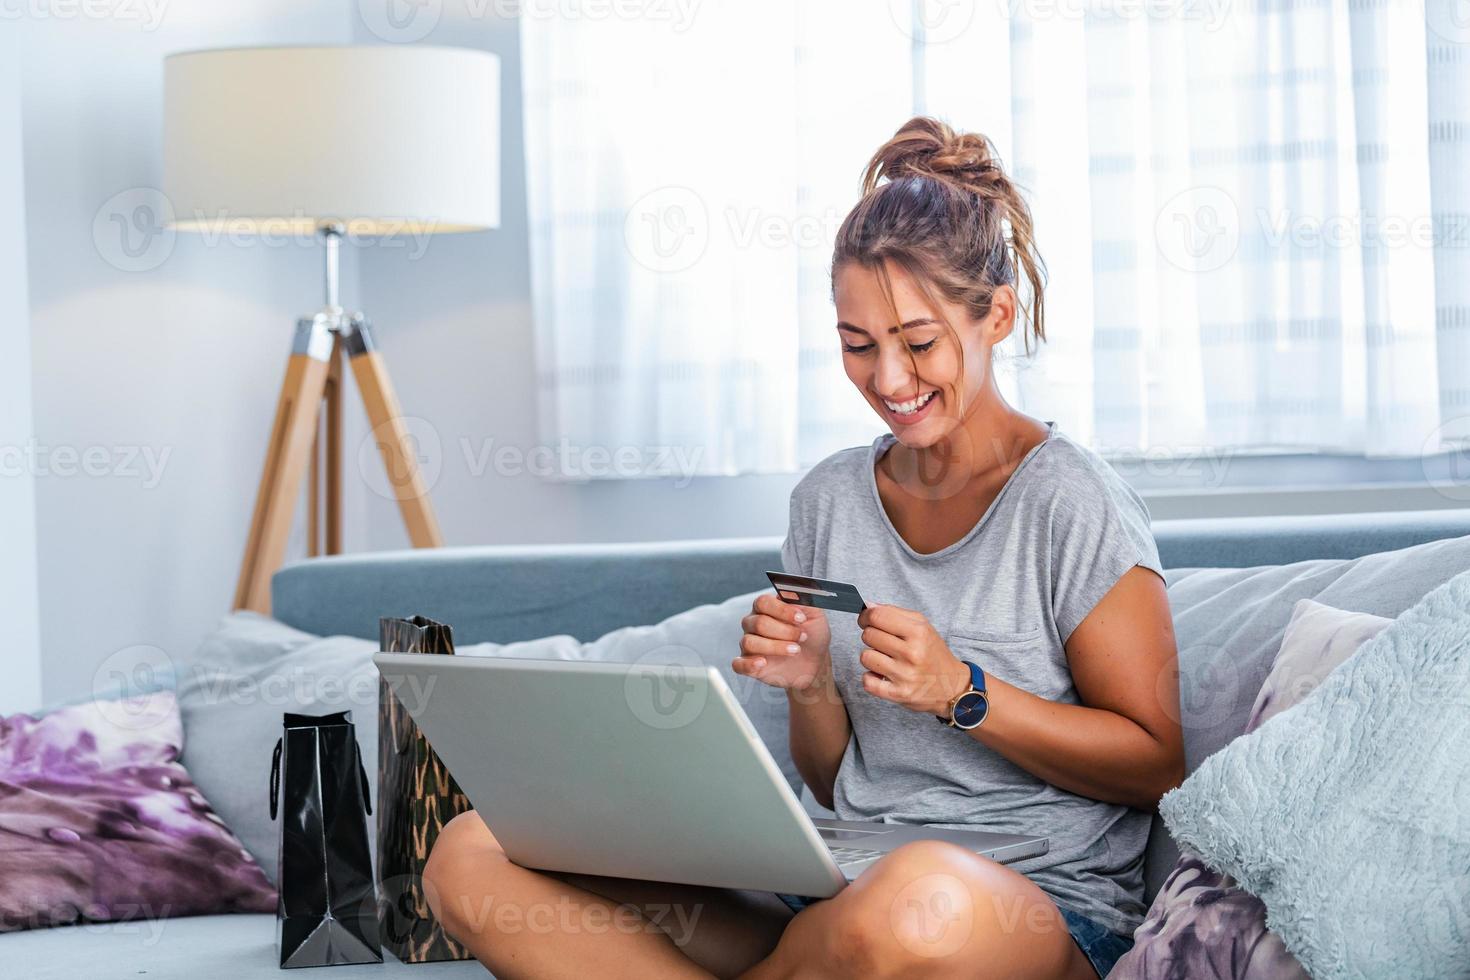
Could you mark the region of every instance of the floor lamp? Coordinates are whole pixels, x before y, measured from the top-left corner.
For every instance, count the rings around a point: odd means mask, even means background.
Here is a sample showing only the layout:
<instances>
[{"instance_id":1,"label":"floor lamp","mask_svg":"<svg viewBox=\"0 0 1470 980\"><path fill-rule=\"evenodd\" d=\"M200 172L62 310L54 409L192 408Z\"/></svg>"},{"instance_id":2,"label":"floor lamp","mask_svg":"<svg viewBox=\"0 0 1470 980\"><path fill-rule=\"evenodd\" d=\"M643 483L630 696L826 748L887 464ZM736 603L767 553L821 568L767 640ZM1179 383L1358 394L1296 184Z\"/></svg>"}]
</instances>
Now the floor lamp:
<instances>
[{"instance_id":1,"label":"floor lamp","mask_svg":"<svg viewBox=\"0 0 1470 980\"><path fill-rule=\"evenodd\" d=\"M246 233L262 244L296 245L308 234L319 238L325 257L325 308L298 321L277 406L234 600L234 608L269 612L269 578L282 564L303 479L308 479L308 553L341 551L342 362L350 366L413 546L438 547L441 535L385 363L374 347L369 319L344 309L338 299L338 266L341 241L359 236L410 247L427 234L483 230L499 224L499 61L494 55L472 50L423 46L227 48L173 55L165 60L165 185L176 228L230 239Z\"/></svg>"}]
</instances>

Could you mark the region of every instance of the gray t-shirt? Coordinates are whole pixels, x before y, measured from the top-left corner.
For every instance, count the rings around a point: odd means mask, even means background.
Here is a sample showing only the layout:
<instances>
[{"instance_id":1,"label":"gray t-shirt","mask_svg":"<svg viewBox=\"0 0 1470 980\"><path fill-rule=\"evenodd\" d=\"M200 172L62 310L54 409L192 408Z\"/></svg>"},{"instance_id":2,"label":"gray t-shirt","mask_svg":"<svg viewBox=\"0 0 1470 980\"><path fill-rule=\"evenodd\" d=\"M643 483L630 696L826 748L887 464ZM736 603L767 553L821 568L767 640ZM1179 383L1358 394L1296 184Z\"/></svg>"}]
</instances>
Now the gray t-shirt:
<instances>
[{"instance_id":1,"label":"gray t-shirt","mask_svg":"<svg viewBox=\"0 0 1470 980\"><path fill-rule=\"evenodd\" d=\"M959 658L973 660L989 674L1050 701L1080 704L1064 651L1064 642L1120 577L1136 565L1162 570L1145 504L1098 455L1065 437L1050 422L1048 437L1024 458L980 520L964 537L937 553L917 553L897 533L880 502L874 463L896 439L886 432L870 445L839 451L816 465L794 488L782 560L788 572L853 582L867 601L897 605L923 612ZM833 675L854 729L836 778L833 805L839 818L1037 834L1050 837L1049 853L1013 864L1060 905L1128 934L1143 920L1142 857L1152 815L1128 806L1102 802L1061 789L1021 768L973 738L921 714L867 694L861 686L860 634L855 615L831 612Z\"/></svg>"}]
</instances>

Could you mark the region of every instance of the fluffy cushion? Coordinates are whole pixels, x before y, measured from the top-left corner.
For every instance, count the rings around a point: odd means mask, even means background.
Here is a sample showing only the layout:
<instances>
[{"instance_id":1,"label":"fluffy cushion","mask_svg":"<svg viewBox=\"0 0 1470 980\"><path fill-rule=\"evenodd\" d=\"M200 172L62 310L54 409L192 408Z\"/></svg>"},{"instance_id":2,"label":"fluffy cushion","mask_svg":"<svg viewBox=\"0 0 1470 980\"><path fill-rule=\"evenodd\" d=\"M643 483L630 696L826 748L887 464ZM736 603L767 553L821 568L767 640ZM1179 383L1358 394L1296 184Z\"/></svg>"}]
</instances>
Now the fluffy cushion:
<instances>
[{"instance_id":1,"label":"fluffy cushion","mask_svg":"<svg viewBox=\"0 0 1470 980\"><path fill-rule=\"evenodd\" d=\"M1470 937L1463 900L1470 892L1470 619L1470 572L1444 584L1364 645L1295 708L1275 716L1206 761L1184 784L1161 799L1160 810L1176 838L1265 902L1269 926L1313 977L1459 976L1470 959Z\"/></svg>"},{"instance_id":2,"label":"fluffy cushion","mask_svg":"<svg viewBox=\"0 0 1470 980\"><path fill-rule=\"evenodd\" d=\"M1265 906L1253 895L1238 886L1232 877L1208 867L1198 855L1186 849L1134 934L1135 944L1109 975L1110 980L1216 977L1220 980L1305 980L1307 976L1276 934L1267 930ZM1269 676L1258 695L1246 726L1247 731L1299 702L1363 644L1389 625L1391 619L1340 610L1304 599L1298 603Z\"/></svg>"},{"instance_id":3,"label":"fluffy cushion","mask_svg":"<svg viewBox=\"0 0 1470 980\"><path fill-rule=\"evenodd\" d=\"M1181 717L1188 773L1241 733L1274 660L1296 603L1304 599L1393 619L1434 589L1470 566L1470 536L1344 560L1312 560L1287 565L1240 569L1171 569L1166 573L1179 653ZM1146 850L1145 899L1150 902L1179 858L1178 848L1156 816Z\"/></svg>"},{"instance_id":4,"label":"fluffy cushion","mask_svg":"<svg viewBox=\"0 0 1470 980\"><path fill-rule=\"evenodd\" d=\"M0 932L80 922L149 921L166 917L231 912L272 912L277 898L264 873L207 803L178 759L183 732L174 693L163 691L125 700L91 702L60 708L40 718L21 714L0 720L0 868Z\"/></svg>"},{"instance_id":5,"label":"fluffy cushion","mask_svg":"<svg viewBox=\"0 0 1470 980\"><path fill-rule=\"evenodd\" d=\"M366 770L373 775L377 762L377 671L370 659L378 644L351 637L316 637L254 613L240 612L227 616L177 674L186 737L184 761L222 817L274 880L278 832L267 811L271 752L280 732L283 711L317 714L351 709ZM457 655L648 663L707 664L717 666L794 789L801 785L787 746L788 720L784 693L732 672L730 662L738 653L741 623L757 592L716 604L697 607L656 624L618 629L586 644L566 634L506 644L487 643L458 647ZM376 809L376 777L368 780Z\"/></svg>"}]
</instances>

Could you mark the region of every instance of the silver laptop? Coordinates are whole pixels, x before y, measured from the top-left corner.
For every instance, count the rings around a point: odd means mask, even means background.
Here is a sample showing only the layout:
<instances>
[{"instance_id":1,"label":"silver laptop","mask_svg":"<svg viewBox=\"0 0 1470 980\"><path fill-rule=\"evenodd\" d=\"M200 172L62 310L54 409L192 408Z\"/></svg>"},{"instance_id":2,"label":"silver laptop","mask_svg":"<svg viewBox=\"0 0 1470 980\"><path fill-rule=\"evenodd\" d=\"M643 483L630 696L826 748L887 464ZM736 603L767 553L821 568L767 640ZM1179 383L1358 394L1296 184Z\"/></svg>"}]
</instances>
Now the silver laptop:
<instances>
[{"instance_id":1,"label":"silver laptop","mask_svg":"<svg viewBox=\"0 0 1470 980\"><path fill-rule=\"evenodd\" d=\"M971 831L949 831L906 825L813 819L807 814L716 668L379 653L374 658L382 675L422 730L512 860L529 868L829 897L887 852L914 839L944 839L1004 863L1044 854L1050 842L1044 837Z\"/></svg>"}]
</instances>

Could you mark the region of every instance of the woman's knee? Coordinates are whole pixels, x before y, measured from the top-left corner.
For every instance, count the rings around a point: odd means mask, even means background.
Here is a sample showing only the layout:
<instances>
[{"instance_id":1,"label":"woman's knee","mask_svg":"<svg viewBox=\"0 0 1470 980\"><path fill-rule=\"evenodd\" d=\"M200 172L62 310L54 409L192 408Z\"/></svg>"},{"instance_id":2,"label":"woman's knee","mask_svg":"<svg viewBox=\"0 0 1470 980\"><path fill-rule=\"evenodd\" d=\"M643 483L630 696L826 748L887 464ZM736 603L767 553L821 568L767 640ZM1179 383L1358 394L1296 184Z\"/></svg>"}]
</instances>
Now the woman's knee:
<instances>
[{"instance_id":1,"label":"woman's knee","mask_svg":"<svg viewBox=\"0 0 1470 980\"><path fill-rule=\"evenodd\" d=\"M1039 919L1047 918L1046 928L1054 933L1060 918L1053 903L1028 880L990 860L951 843L930 840L911 843L895 850L868 870L832 902L834 914L827 953L855 972L871 975L947 975L962 965L973 970L976 949L990 950L998 965L1010 959L1001 951L1018 952L1025 946L1028 961L1040 952L1031 941ZM1067 940L1064 922L1058 935Z\"/></svg>"},{"instance_id":2,"label":"woman's knee","mask_svg":"<svg viewBox=\"0 0 1470 980\"><path fill-rule=\"evenodd\" d=\"M509 863L502 848L476 812L470 811L453 818L441 829L430 851L423 873L424 897L435 917L451 935L459 936L464 928L465 910L475 892L483 890L500 865Z\"/></svg>"},{"instance_id":3,"label":"woman's knee","mask_svg":"<svg viewBox=\"0 0 1470 980\"><path fill-rule=\"evenodd\" d=\"M948 948L964 941L974 918L975 901L969 881L974 875L974 853L941 841L918 841L896 849L866 871L833 901L834 927L829 936L831 955L858 972L881 973L942 958Z\"/></svg>"}]
</instances>

